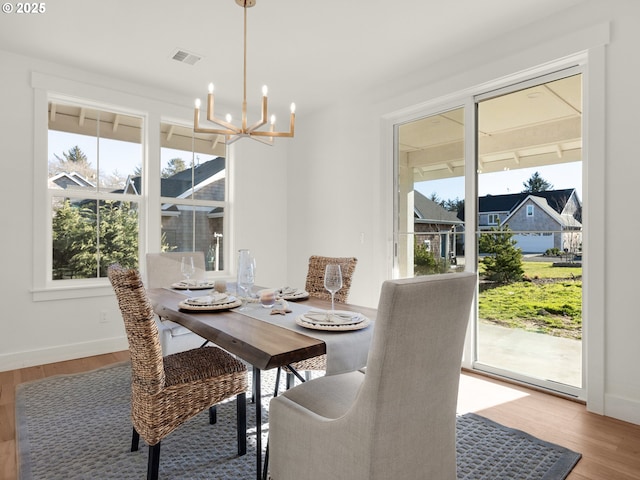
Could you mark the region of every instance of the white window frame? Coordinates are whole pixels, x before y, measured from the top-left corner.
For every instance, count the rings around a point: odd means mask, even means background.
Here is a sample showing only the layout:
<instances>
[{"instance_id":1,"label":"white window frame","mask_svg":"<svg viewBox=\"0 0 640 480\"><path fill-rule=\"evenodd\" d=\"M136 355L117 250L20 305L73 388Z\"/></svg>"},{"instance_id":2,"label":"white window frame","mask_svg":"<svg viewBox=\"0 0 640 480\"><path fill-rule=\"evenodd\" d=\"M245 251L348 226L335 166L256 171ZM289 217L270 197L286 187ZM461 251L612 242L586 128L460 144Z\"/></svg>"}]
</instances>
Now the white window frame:
<instances>
[{"instance_id":1,"label":"white window frame","mask_svg":"<svg viewBox=\"0 0 640 480\"><path fill-rule=\"evenodd\" d=\"M526 216L529 217L533 217L534 215L534 205L526 205Z\"/></svg>"},{"instance_id":2,"label":"white window frame","mask_svg":"<svg viewBox=\"0 0 640 480\"><path fill-rule=\"evenodd\" d=\"M48 104L51 97L67 102L79 102L95 108L111 111L119 111L124 114L142 117L144 126L142 138L143 158L142 162L143 180L143 192L133 200L138 203L139 221L139 267L144 277L145 271L144 259L146 252L159 252L161 243L160 220L160 181L149 181L160 176L160 125L166 118L179 119L187 125L192 113L188 106L182 107L149 98L140 89L138 94L125 92L126 88L117 90L93 84L63 78L39 72L32 72L31 77L34 98L33 107L34 111L33 204L33 284L31 292L33 301L48 301L113 295L113 290L107 278L67 280L51 280L52 258L51 248L52 234L50 215L51 207L48 189ZM229 256L233 243L233 235L229 232L224 251L228 274L231 270ZM231 149L227 148L226 162L227 176L225 194L229 199L232 186L229 169L230 161L228 153ZM228 199L224 207L226 233L230 230L232 210ZM123 199L122 195L117 194L117 199Z\"/></svg>"}]
</instances>

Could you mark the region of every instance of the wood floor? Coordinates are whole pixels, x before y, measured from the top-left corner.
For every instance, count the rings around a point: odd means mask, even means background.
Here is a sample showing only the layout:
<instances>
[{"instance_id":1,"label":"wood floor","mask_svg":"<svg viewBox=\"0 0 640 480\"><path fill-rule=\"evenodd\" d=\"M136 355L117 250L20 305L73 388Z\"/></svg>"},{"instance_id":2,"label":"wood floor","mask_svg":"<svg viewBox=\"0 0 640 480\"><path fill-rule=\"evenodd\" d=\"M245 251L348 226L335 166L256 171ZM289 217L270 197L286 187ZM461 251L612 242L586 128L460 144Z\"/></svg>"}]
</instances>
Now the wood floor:
<instances>
[{"instance_id":1,"label":"wood floor","mask_svg":"<svg viewBox=\"0 0 640 480\"><path fill-rule=\"evenodd\" d=\"M458 413L474 412L507 426L520 429L540 438L582 453L582 458L569 476L568 480L640 480L640 426L586 412L585 405L540 392L491 379L465 371L461 377ZM17 480L15 430L15 386L20 383L55 375L83 372L128 359L128 351L4 372L0 372L0 480Z\"/></svg>"}]
</instances>

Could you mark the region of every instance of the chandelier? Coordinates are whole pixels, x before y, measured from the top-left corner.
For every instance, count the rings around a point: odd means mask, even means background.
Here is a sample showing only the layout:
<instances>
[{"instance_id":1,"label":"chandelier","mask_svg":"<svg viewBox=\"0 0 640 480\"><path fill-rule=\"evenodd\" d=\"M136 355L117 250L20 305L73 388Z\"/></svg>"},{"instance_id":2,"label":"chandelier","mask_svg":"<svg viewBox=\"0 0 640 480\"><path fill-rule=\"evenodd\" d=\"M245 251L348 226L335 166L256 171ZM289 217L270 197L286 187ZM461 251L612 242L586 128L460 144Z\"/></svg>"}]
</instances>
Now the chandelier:
<instances>
[{"instance_id":1,"label":"chandelier","mask_svg":"<svg viewBox=\"0 0 640 480\"><path fill-rule=\"evenodd\" d=\"M293 137L295 121L295 103L291 104L290 124L288 132L275 131L275 115L272 115L269 121L270 125L269 130L257 130L267 123L268 111L267 86L262 86L262 108L260 120L253 125L247 126L247 106L246 93L247 61L247 8L255 6L256 0L235 0L237 4L244 8L244 71L241 126L237 126L232 123L231 115L227 114L224 120L215 116L214 109L214 86L211 82L208 87L207 106L207 120L223 128L210 128L200 127L199 123L201 100L196 98L194 116L194 132L201 133L219 134L225 136L225 144L230 144L241 138L248 137L266 144L272 145L274 137Z\"/></svg>"}]
</instances>

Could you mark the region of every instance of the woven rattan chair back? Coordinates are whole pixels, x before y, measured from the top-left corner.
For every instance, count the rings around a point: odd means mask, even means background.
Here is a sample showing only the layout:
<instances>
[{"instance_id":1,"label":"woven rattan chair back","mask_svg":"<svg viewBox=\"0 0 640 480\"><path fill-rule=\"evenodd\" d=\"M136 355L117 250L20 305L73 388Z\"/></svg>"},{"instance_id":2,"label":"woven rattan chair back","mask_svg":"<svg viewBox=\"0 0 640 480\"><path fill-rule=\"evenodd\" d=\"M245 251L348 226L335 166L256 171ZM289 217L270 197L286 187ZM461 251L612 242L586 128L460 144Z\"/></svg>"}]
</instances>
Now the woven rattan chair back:
<instances>
[{"instance_id":1,"label":"woven rattan chair back","mask_svg":"<svg viewBox=\"0 0 640 480\"><path fill-rule=\"evenodd\" d=\"M238 455L246 454L246 412L247 368L242 362L217 347L196 348L163 357L153 310L138 272L133 269L124 269L117 264L109 266L108 275L117 297L129 342L132 376L131 416L133 427L131 450L138 450L140 436L150 445L147 480L158 479L161 440L189 419L208 408L210 413L210 423L214 423L216 418L214 404L236 395Z\"/></svg>"},{"instance_id":2,"label":"woven rattan chair back","mask_svg":"<svg viewBox=\"0 0 640 480\"><path fill-rule=\"evenodd\" d=\"M111 265L108 270L108 275L117 297L128 338L132 372L132 383L148 394L153 395L161 391L165 383L165 374L162 353L157 326L155 322L153 310L145 291L143 283L137 271L132 269L125 269L117 265Z\"/></svg>"},{"instance_id":3,"label":"woven rattan chair back","mask_svg":"<svg viewBox=\"0 0 640 480\"><path fill-rule=\"evenodd\" d=\"M326 265L331 264L339 264L341 268L343 280L343 286L339 291L335 293L335 301L341 303L346 303L349 295L353 275L357 263L357 259L353 257L335 257L315 256L309 257L309 263L305 289L312 296L323 299L330 300L331 296L324 286L324 277Z\"/></svg>"}]
</instances>

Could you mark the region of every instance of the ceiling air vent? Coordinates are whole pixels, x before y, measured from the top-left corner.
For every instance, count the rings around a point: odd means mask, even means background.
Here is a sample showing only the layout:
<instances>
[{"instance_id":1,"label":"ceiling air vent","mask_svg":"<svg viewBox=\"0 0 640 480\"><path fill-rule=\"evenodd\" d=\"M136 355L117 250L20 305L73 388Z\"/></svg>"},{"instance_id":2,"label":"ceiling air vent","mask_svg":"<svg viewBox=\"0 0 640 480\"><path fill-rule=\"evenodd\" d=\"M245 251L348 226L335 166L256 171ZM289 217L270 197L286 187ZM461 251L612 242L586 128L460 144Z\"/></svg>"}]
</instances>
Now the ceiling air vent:
<instances>
[{"instance_id":1,"label":"ceiling air vent","mask_svg":"<svg viewBox=\"0 0 640 480\"><path fill-rule=\"evenodd\" d=\"M178 61L182 63L187 63L185 64L193 65L197 62L202 58L201 56L187 51L183 49L177 49L171 56L171 58Z\"/></svg>"}]
</instances>

